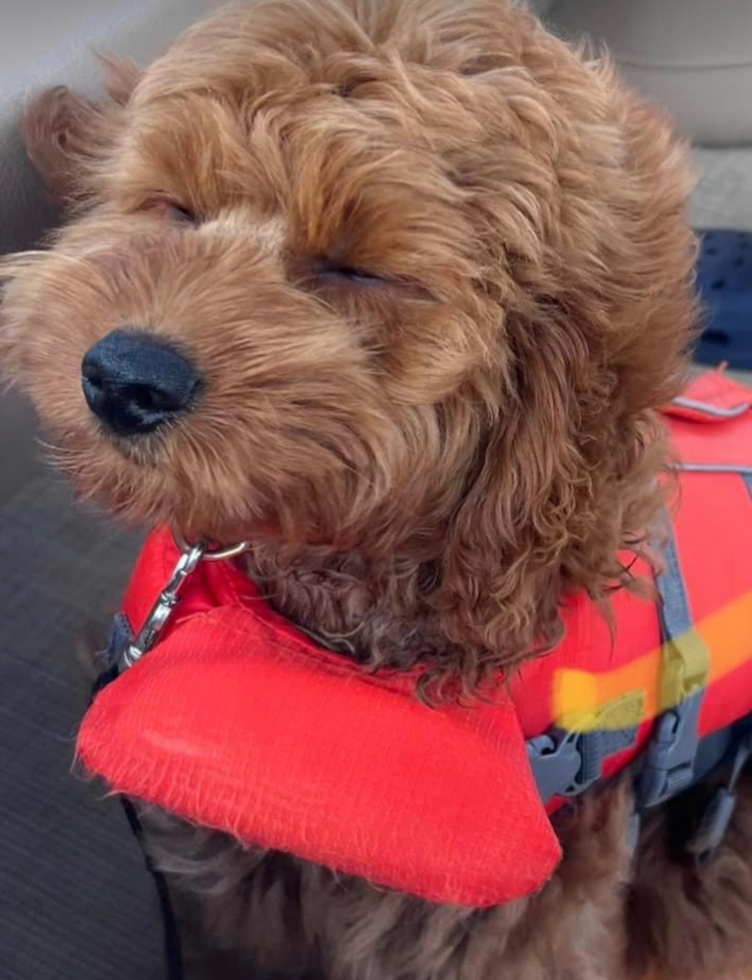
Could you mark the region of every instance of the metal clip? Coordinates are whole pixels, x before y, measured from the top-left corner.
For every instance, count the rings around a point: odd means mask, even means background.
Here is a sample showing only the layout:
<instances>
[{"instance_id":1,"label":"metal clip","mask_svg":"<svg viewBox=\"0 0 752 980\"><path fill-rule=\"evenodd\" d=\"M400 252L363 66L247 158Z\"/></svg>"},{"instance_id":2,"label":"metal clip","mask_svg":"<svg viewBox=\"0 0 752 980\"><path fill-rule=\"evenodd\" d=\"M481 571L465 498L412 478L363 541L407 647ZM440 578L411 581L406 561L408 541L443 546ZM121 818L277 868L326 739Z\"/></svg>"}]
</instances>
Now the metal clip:
<instances>
[{"instance_id":1,"label":"metal clip","mask_svg":"<svg viewBox=\"0 0 752 980\"><path fill-rule=\"evenodd\" d=\"M181 548L182 553L167 584L158 597L136 639L124 647L118 662L118 668L121 672L132 666L154 646L179 601L179 594L187 580L203 560L210 561L230 560L245 552L250 546L248 542L242 542L222 548L210 549L206 542L200 541L195 544L191 544L178 535L174 534L175 543Z\"/></svg>"},{"instance_id":2,"label":"metal clip","mask_svg":"<svg viewBox=\"0 0 752 980\"><path fill-rule=\"evenodd\" d=\"M188 547L181 555L166 586L159 595L135 641L126 645L122 651L118 667L121 672L132 666L153 647L170 618L179 600L179 594L187 580L200 563L206 552L206 545L202 542Z\"/></svg>"}]
</instances>

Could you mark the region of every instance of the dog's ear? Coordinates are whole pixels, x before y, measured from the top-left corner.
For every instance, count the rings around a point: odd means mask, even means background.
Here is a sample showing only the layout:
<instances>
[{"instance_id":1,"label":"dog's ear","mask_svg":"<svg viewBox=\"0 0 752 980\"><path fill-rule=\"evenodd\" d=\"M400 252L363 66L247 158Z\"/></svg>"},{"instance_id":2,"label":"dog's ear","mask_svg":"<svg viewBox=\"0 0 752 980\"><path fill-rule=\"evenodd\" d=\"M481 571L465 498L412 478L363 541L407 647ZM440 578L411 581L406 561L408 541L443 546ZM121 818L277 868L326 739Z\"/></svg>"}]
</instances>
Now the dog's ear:
<instances>
[{"instance_id":1,"label":"dog's ear","mask_svg":"<svg viewBox=\"0 0 752 980\"><path fill-rule=\"evenodd\" d=\"M106 89L111 99L119 106L127 106L143 72L138 66L129 60L106 55L100 55L100 60L104 66L106 73Z\"/></svg>"},{"instance_id":2,"label":"dog's ear","mask_svg":"<svg viewBox=\"0 0 752 980\"><path fill-rule=\"evenodd\" d=\"M461 672L471 688L481 680L483 671L475 656L487 658L486 668L495 670L522 658L539 639L547 643L556 639L558 585L552 581L552 571L576 529L570 522L577 508L578 478L583 466L572 438L573 405L563 377L552 362L549 367L528 363L525 373L535 378L508 408L499 413L477 457L474 475L452 524L444 556L441 591L438 598L445 631L457 645L484 652L470 655ZM547 360L540 351L530 351L533 360Z\"/></svg>"},{"instance_id":3,"label":"dog's ear","mask_svg":"<svg viewBox=\"0 0 752 980\"><path fill-rule=\"evenodd\" d=\"M138 80L138 70L130 63L103 58L107 71L107 90L113 102L91 100L60 86L43 91L33 99L27 109L23 122L23 137L29 157L50 191L64 203L84 199L91 195L97 166L113 145L124 109Z\"/></svg>"},{"instance_id":4,"label":"dog's ear","mask_svg":"<svg viewBox=\"0 0 752 980\"><path fill-rule=\"evenodd\" d=\"M517 331L515 394L501 406L479 453L465 495L450 527L444 552L442 582L435 599L446 635L463 651L462 677L468 687L476 686L490 672L516 664L532 653L554 646L563 634L559 608L569 592L585 588L596 600L604 600L616 583L631 583L630 572L619 563L619 549L639 548L638 533L658 507L661 491L654 478L665 448L650 412L620 413L611 418L606 404L592 404L593 421L582 416L587 411L578 395L584 387L597 388L576 341L554 318L537 328L534 322Z\"/></svg>"}]
</instances>

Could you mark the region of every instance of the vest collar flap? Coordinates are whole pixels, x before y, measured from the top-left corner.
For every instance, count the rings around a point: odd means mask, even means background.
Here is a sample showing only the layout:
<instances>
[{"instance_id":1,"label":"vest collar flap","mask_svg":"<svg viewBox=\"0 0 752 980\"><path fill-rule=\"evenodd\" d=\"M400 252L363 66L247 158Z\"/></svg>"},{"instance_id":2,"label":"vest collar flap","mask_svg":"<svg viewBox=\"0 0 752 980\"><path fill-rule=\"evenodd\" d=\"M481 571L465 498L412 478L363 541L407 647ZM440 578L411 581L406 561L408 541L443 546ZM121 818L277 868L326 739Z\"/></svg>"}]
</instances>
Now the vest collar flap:
<instances>
[{"instance_id":1,"label":"vest collar flap","mask_svg":"<svg viewBox=\"0 0 752 980\"><path fill-rule=\"evenodd\" d=\"M181 616L156 648L98 695L81 725L76 752L89 772L104 779L115 792L133 796L197 823L230 833L246 843L282 850L323 865L438 902L479 907L500 904L533 893L543 885L560 861L560 850L532 776L516 711L505 693L494 704L430 709L416 700L412 683L366 674L354 664L317 648L250 592L245 575L220 563L202 565L180 606ZM143 583L154 597L161 584L154 585L174 558L168 534L158 531L150 540L138 566L125 608L136 627L148 604Z\"/></svg>"}]
</instances>

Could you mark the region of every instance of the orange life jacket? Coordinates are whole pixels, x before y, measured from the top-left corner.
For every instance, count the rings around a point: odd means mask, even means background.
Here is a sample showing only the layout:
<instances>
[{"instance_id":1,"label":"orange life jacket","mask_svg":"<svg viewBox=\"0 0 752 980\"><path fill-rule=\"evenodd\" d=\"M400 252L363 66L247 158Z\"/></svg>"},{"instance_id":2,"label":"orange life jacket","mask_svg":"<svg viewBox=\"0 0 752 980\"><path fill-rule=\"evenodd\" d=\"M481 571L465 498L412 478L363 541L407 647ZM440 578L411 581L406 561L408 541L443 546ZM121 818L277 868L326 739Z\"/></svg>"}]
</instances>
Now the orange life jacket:
<instances>
[{"instance_id":1,"label":"orange life jacket","mask_svg":"<svg viewBox=\"0 0 752 980\"><path fill-rule=\"evenodd\" d=\"M152 651L98 694L81 727L76 750L84 765L112 788L248 842L283 851L432 901L482 907L506 902L538 890L559 864L561 849L548 817L565 799L640 759L639 795L644 805L656 804L686 786L698 775L698 747L752 713L752 392L714 372L696 380L665 414L680 461L681 502L667 556L661 608L623 591L614 595L615 633L585 595L576 596L563 611L567 637L551 655L528 663L510 686L501 685L490 703L427 708L415 698L416 674L368 673L349 659L323 650L271 609L245 574L231 563L201 562L184 586L178 606ZM181 553L165 529L154 532L139 559L111 645L112 656L145 621L155 597L170 577Z\"/></svg>"}]
</instances>

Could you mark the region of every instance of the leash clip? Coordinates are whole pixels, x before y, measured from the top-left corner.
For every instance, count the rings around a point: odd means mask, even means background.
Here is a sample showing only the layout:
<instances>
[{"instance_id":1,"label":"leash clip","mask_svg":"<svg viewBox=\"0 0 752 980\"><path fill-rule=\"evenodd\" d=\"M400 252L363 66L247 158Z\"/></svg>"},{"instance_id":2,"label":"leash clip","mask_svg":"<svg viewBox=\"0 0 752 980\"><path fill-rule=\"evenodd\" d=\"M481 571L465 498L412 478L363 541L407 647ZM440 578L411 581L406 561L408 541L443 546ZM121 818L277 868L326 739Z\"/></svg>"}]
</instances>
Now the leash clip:
<instances>
[{"instance_id":1,"label":"leash clip","mask_svg":"<svg viewBox=\"0 0 752 980\"><path fill-rule=\"evenodd\" d=\"M182 552L167 584L160 593L137 637L123 647L118 666L120 673L132 666L153 647L170 619L175 608L179 601L182 588L202 560L223 560L236 557L249 548L248 542L244 542L222 549L210 550L206 542L200 541L192 545L176 535L175 540Z\"/></svg>"}]
</instances>

